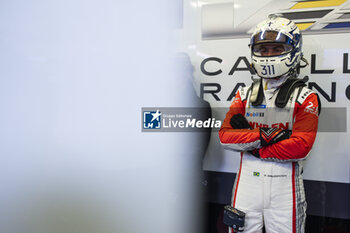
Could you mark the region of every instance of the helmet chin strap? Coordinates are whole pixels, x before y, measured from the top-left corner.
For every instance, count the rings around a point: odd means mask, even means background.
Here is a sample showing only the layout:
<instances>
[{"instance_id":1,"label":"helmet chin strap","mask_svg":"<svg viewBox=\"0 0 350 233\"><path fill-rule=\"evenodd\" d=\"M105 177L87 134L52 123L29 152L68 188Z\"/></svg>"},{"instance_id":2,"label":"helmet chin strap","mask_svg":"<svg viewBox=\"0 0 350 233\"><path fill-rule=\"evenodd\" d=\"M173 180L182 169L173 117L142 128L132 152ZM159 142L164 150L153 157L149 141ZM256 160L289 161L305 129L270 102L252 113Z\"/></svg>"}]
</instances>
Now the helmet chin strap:
<instances>
[{"instance_id":1,"label":"helmet chin strap","mask_svg":"<svg viewBox=\"0 0 350 233\"><path fill-rule=\"evenodd\" d=\"M299 72L297 72L297 68L293 68L295 69L291 70L288 72L284 74L273 78L269 78L261 77L262 79L267 80L278 80L285 77L293 78L297 78L299 74Z\"/></svg>"}]
</instances>

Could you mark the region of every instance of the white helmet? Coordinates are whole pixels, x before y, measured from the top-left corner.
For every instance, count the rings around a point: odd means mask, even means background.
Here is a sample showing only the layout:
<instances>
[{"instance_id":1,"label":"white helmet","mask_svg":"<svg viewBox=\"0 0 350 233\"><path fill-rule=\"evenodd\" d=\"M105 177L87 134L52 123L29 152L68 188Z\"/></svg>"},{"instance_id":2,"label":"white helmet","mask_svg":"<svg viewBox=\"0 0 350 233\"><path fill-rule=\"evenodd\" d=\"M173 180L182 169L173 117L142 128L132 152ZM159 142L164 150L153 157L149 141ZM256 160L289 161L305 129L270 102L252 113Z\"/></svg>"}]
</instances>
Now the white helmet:
<instances>
[{"instance_id":1,"label":"white helmet","mask_svg":"<svg viewBox=\"0 0 350 233\"><path fill-rule=\"evenodd\" d=\"M284 75L296 73L301 59L302 59L302 37L298 28L291 20L274 15L270 15L267 20L265 20L257 25L252 35L250 44L249 45L251 49L252 59L252 64L259 77L266 78L278 78Z\"/></svg>"}]
</instances>

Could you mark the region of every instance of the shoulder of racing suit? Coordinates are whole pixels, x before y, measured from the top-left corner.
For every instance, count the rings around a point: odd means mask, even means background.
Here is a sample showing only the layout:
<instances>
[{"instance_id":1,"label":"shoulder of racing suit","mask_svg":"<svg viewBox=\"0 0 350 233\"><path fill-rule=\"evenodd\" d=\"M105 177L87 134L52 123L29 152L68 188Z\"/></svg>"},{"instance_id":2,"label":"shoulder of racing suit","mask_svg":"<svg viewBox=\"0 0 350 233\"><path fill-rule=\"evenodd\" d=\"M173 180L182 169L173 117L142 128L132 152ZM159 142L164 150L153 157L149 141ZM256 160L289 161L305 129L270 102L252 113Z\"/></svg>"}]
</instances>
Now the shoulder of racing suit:
<instances>
[{"instance_id":1,"label":"shoulder of racing suit","mask_svg":"<svg viewBox=\"0 0 350 233\"><path fill-rule=\"evenodd\" d=\"M300 105L302 105L310 95L316 95L318 107L318 115L320 114L321 110L321 102L319 97L317 93L313 91L312 90L305 87L300 87L302 88L299 88L298 94L296 99L296 103Z\"/></svg>"},{"instance_id":2,"label":"shoulder of racing suit","mask_svg":"<svg viewBox=\"0 0 350 233\"><path fill-rule=\"evenodd\" d=\"M238 93L240 98L242 102L246 101L250 91L251 87L241 87L238 89ZM237 94L236 92L236 96L237 98Z\"/></svg>"}]
</instances>

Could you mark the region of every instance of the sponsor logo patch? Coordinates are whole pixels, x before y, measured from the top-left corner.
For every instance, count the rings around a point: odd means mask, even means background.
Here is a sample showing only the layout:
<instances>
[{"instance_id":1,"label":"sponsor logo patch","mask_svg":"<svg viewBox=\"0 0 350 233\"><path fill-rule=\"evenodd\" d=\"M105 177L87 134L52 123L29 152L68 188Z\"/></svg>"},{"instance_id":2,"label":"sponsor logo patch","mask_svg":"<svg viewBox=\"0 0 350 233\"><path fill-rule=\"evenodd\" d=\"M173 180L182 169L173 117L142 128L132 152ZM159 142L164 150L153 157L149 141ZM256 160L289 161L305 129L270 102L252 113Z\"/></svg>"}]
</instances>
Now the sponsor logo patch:
<instances>
[{"instance_id":1,"label":"sponsor logo patch","mask_svg":"<svg viewBox=\"0 0 350 233\"><path fill-rule=\"evenodd\" d=\"M264 113L262 112L247 112L246 115L246 117L264 117Z\"/></svg>"},{"instance_id":2,"label":"sponsor logo patch","mask_svg":"<svg viewBox=\"0 0 350 233\"><path fill-rule=\"evenodd\" d=\"M315 115L318 115L318 108L312 105L314 104L311 102L310 101L306 107L305 107L304 111Z\"/></svg>"},{"instance_id":3,"label":"sponsor logo patch","mask_svg":"<svg viewBox=\"0 0 350 233\"><path fill-rule=\"evenodd\" d=\"M252 105L249 107L253 108L266 109L266 105L261 105L255 106Z\"/></svg>"}]
</instances>

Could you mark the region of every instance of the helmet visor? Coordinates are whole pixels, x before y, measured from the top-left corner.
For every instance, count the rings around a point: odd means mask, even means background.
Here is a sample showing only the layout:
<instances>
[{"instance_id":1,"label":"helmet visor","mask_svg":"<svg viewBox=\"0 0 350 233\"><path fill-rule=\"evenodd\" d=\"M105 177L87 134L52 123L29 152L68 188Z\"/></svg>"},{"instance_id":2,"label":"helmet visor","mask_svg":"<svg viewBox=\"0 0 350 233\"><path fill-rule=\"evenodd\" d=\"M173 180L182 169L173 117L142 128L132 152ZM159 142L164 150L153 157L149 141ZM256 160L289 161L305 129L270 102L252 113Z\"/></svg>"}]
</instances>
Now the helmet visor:
<instances>
[{"instance_id":1,"label":"helmet visor","mask_svg":"<svg viewBox=\"0 0 350 233\"><path fill-rule=\"evenodd\" d=\"M275 56L279 56L288 53L292 50L292 46L290 45L285 44L281 43L273 43L269 42L271 43L262 43L254 45L253 46L252 51L255 56L268 57Z\"/></svg>"},{"instance_id":2,"label":"helmet visor","mask_svg":"<svg viewBox=\"0 0 350 233\"><path fill-rule=\"evenodd\" d=\"M268 30L264 30L254 35L251 39L251 45L260 44L258 43L274 42L286 44L290 44L292 43L292 39L287 36L280 31L279 32L275 31Z\"/></svg>"}]
</instances>

